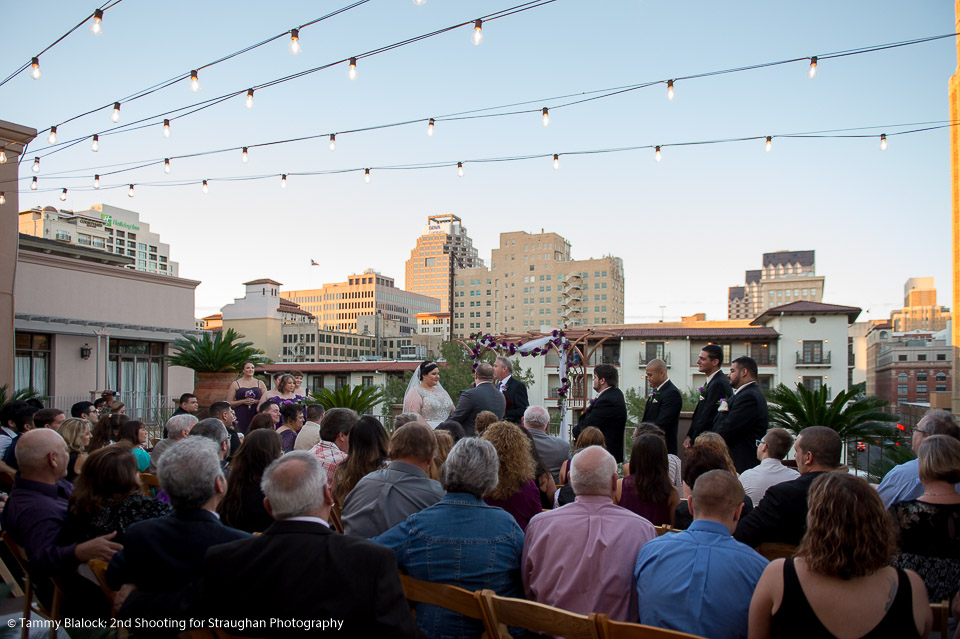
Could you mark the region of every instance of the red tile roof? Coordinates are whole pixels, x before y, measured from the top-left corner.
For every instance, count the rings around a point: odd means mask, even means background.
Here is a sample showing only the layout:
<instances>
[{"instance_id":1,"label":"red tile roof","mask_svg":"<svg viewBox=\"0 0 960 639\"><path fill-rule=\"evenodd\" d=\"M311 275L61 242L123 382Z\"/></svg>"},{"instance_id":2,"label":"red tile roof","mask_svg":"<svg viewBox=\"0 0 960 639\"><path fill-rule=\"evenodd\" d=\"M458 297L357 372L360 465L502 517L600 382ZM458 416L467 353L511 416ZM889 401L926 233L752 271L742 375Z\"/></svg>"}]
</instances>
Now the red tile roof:
<instances>
[{"instance_id":1,"label":"red tile roof","mask_svg":"<svg viewBox=\"0 0 960 639\"><path fill-rule=\"evenodd\" d=\"M270 284L280 286L283 284L271 279L263 278L265 279L259 279L247 282L242 285L246 286L251 285L266 284Z\"/></svg>"},{"instance_id":2,"label":"red tile roof","mask_svg":"<svg viewBox=\"0 0 960 639\"><path fill-rule=\"evenodd\" d=\"M258 366L258 371L270 372L296 370L306 373L362 372L396 372L415 371L421 361L348 361L346 362L296 362L262 365Z\"/></svg>"},{"instance_id":3,"label":"red tile roof","mask_svg":"<svg viewBox=\"0 0 960 639\"><path fill-rule=\"evenodd\" d=\"M861 312L861 308L808 301L798 301L780 306L771 308L753 320L750 325L766 324L767 319L781 315L827 315L832 314L848 316L848 323L853 324Z\"/></svg>"},{"instance_id":4,"label":"red tile roof","mask_svg":"<svg viewBox=\"0 0 960 639\"><path fill-rule=\"evenodd\" d=\"M623 338L668 338L672 337L698 339L776 339L780 336L777 331L768 327L723 327L705 328L677 326L666 328L628 328L615 331Z\"/></svg>"}]
</instances>

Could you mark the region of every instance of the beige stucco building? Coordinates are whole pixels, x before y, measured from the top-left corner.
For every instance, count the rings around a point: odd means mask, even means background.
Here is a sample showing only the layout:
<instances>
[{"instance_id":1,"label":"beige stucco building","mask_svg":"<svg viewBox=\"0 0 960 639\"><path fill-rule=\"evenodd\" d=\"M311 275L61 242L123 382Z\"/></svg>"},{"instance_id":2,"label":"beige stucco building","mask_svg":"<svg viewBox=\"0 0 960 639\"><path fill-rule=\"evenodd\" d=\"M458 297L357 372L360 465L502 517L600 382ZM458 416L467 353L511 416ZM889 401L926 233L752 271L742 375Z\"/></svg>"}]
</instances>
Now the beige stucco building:
<instances>
[{"instance_id":1,"label":"beige stucco building","mask_svg":"<svg viewBox=\"0 0 960 639\"><path fill-rule=\"evenodd\" d=\"M815 251L779 251L763 254L763 265L761 269L745 271L745 285L728 288L728 319L733 320L754 318L771 308L799 301L807 301L818 302L822 301L825 277L815 275Z\"/></svg>"},{"instance_id":2,"label":"beige stucco building","mask_svg":"<svg viewBox=\"0 0 960 639\"><path fill-rule=\"evenodd\" d=\"M468 269L485 266L460 219L454 215L430 215L405 266L405 288L409 291L439 299L441 303L440 311L449 312L451 265L451 255L456 269Z\"/></svg>"}]
</instances>

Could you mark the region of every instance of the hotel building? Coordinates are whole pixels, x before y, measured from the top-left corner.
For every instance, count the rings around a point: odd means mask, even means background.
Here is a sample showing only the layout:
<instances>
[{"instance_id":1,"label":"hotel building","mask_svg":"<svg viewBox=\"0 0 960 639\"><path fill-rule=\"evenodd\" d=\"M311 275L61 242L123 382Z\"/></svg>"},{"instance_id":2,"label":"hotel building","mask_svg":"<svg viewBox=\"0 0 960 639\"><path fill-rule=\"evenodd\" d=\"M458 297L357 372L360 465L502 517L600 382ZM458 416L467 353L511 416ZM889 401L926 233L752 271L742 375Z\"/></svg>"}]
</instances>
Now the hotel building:
<instances>
[{"instance_id":1,"label":"hotel building","mask_svg":"<svg viewBox=\"0 0 960 639\"><path fill-rule=\"evenodd\" d=\"M454 215L438 215L428 217L428 223L424 227L415 247L406 263L405 276L405 287L411 292L429 296L440 300L441 304L440 311L449 312L450 286L450 259L453 255L455 269L467 269L485 266L483 260L478 257L478 253L461 222L460 218Z\"/></svg>"},{"instance_id":2,"label":"hotel building","mask_svg":"<svg viewBox=\"0 0 960 639\"><path fill-rule=\"evenodd\" d=\"M763 254L763 269L745 271L745 285L728 288L728 320L753 319L771 308L799 301L822 302L825 277L815 275L815 250L806 251L780 251Z\"/></svg>"}]
</instances>

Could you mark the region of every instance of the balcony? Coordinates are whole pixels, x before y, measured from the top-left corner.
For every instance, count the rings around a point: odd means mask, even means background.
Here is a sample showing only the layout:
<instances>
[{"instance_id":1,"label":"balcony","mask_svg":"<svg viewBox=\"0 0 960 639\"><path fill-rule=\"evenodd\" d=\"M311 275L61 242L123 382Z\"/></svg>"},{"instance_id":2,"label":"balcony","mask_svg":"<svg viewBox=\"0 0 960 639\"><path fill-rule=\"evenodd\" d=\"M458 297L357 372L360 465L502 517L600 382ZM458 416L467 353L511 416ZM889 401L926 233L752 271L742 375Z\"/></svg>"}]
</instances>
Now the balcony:
<instances>
[{"instance_id":1,"label":"balcony","mask_svg":"<svg viewBox=\"0 0 960 639\"><path fill-rule=\"evenodd\" d=\"M822 353L802 353L798 351L796 354L796 367L831 367L831 352L829 351Z\"/></svg>"},{"instance_id":2,"label":"balcony","mask_svg":"<svg viewBox=\"0 0 960 639\"><path fill-rule=\"evenodd\" d=\"M777 358L776 354L766 354L763 356L754 358L758 366L775 366L777 363Z\"/></svg>"},{"instance_id":3,"label":"balcony","mask_svg":"<svg viewBox=\"0 0 960 639\"><path fill-rule=\"evenodd\" d=\"M639 368L645 368L648 362L653 359L656 359L656 357L646 357L645 353L639 353ZM666 353L662 358L665 362L668 368L672 367L671 357L671 353Z\"/></svg>"}]
</instances>

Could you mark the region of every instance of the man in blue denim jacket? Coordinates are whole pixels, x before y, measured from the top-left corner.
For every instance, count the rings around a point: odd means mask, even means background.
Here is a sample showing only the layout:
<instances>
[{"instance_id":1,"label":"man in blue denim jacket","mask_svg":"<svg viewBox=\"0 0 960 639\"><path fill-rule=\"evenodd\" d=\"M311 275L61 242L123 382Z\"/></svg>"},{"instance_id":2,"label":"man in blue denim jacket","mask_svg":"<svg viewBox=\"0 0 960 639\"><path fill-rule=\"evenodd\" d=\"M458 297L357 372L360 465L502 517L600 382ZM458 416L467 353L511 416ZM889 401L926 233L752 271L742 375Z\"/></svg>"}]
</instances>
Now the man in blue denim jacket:
<instances>
[{"instance_id":1,"label":"man in blue denim jacket","mask_svg":"<svg viewBox=\"0 0 960 639\"><path fill-rule=\"evenodd\" d=\"M447 494L436 504L410 516L404 521L372 540L394 550L399 567L413 578L458 586L471 591L489 589L502 596L522 597L520 566L524 537L514 518L502 509L486 505L481 498L497 485L499 463L495 449L489 442L475 438L466 438L459 441L450 452L443 466L441 482ZM416 622L428 636L438 639L477 637L483 632L482 623L438 607L417 603Z\"/></svg>"}]
</instances>

